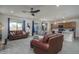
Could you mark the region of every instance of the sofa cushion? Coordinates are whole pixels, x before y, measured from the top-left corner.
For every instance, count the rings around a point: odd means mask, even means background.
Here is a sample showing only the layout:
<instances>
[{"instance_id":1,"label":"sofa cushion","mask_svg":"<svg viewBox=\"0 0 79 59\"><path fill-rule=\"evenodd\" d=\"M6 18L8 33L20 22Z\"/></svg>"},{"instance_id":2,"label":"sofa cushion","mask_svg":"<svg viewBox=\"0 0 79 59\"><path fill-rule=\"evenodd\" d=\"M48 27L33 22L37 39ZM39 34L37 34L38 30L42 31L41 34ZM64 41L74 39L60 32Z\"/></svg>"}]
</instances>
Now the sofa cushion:
<instances>
[{"instance_id":1,"label":"sofa cushion","mask_svg":"<svg viewBox=\"0 0 79 59\"><path fill-rule=\"evenodd\" d=\"M43 37L43 41L44 43L48 43L49 38L54 37L52 36L57 36L57 34L48 34Z\"/></svg>"},{"instance_id":2,"label":"sofa cushion","mask_svg":"<svg viewBox=\"0 0 79 59\"><path fill-rule=\"evenodd\" d=\"M10 34L11 35L13 36L13 33L11 31Z\"/></svg>"},{"instance_id":3,"label":"sofa cushion","mask_svg":"<svg viewBox=\"0 0 79 59\"><path fill-rule=\"evenodd\" d=\"M44 34L43 41L44 43L48 43L48 41L50 37L51 34L46 34L45 36Z\"/></svg>"},{"instance_id":4,"label":"sofa cushion","mask_svg":"<svg viewBox=\"0 0 79 59\"><path fill-rule=\"evenodd\" d=\"M16 31L17 36L18 34L22 34L22 31Z\"/></svg>"},{"instance_id":5,"label":"sofa cushion","mask_svg":"<svg viewBox=\"0 0 79 59\"><path fill-rule=\"evenodd\" d=\"M10 35L13 35L11 36L15 35L15 32L10 32Z\"/></svg>"},{"instance_id":6,"label":"sofa cushion","mask_svg":"<svg viewBox=\"0 0 79 59\"><path fill-rule=\"evenodd\" d=\"M25 33L27 32L23 31L23 35L27 34Z\"/></svg>"},{"instance_id":7,"label":"sofa cushion","mask_svg":"<svg viewBox=\"0 0 79 59\"><path fill-rule=\"evenodd\" d=\"M43 43L38 40L32 40L32 44L33 46L41 49L46 50L49 48L49 44Z\"/></svg>"},{"instance_id":8,"label":"sofa cushion","mask_svg":"<svg viewBox=\"0 0 79 59\"><path fill-rule=\"evenodd\" d=\"M44 43L47 43L48 37L48 35L44 35L43 40Z\"/></svg>"}]
</instances>

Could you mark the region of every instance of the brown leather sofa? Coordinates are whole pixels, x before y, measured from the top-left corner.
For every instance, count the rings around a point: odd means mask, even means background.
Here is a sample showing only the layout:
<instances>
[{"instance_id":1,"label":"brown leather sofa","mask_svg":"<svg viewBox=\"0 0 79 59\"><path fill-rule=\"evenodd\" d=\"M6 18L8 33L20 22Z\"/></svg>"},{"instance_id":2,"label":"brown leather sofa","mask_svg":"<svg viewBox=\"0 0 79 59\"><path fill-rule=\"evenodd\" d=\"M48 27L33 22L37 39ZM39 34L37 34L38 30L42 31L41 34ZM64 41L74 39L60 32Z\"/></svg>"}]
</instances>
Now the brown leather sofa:
<instances>
[{"instance_id":1,"label":"brown leather sofa","mask_svg":"<svg viewBox=\"0 0 79 59\"><path fill-rule=\"evenodd\" d=\"M21 31L10 31L10 34L8 36L9 40L14 40L18 39L27 38L29 34L29 32Z\"/></svg>"},{"instance_id":2,"label":"brown leather sofa","mask_svg":"<svg viewBox=\"0 0 79 59\"><path fill-rule=\"evenodd\" d=\"M61 51L63 43L63 35L61 34L54 34L50 35L45 35L43 39L33 39L31 42L31 46L33 49L35 53L40 54L54 54L59 52L60 51Z\"/></svg>"}]
</instances>

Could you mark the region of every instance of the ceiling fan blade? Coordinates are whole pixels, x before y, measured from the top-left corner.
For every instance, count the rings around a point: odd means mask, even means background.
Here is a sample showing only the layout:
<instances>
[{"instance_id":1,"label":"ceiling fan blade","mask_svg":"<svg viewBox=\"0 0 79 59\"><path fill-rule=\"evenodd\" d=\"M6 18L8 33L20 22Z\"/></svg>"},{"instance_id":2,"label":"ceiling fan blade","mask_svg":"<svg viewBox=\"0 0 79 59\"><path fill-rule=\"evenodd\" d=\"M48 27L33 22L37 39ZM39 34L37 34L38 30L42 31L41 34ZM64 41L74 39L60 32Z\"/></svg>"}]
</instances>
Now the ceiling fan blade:
<instances>
[{"instance_id":1,"label":"ceiling fan blade","mask_svg":"<svg viewBox=\"0 0 79 59\"><path fill-rule=\"evenodd\" d=\"M40 10L36 10L36 12L40 12Z\"/></svg>"},{"instance_id":2,"label":"ceiling fan blade","mask_svg":"<svg viewBox=\"0 0 79 59\"><path fill-rule=\"evenodd\" d=\"M40 12L40 10L36 10L34 11L35 13Z\"/></svg>"},{"instance_id":3,"label":"ceiling fan blade","mask_svg":"<svg viewBox=\"0 0 79 59\"><path fill-rule=\"evenodd\" d=\"M36 10L34 11L30 11L31 13L35 13L40 12L40 10Z\"/></svg>"}]
</instances>

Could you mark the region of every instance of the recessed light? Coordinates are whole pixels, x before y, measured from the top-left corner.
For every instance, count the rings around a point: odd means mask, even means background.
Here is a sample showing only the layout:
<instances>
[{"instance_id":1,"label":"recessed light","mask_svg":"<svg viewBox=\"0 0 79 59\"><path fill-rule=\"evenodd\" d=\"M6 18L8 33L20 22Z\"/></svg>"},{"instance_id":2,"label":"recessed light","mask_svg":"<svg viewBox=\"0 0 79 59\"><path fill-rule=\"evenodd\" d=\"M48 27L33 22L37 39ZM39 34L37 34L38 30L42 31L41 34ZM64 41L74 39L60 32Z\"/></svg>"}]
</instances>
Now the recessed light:
<instances>
[{"instance_id":1,"label":"recessed light","mask_svg":"<svg viewBox=\"0 0 79 59\"><path fill-rule=\"evenodd\" d=\"M58 7L61 5L56 5Z\"/></svg>"},{"instance_id":2,"label":"recessed light","mask_svg":"<svg viewBox=\"0 0 79 59\"><path fill-rule=\"evenodd\" d=\"M10 13L14 13L14 11L10 11Z\"/></svg>"},{"instance_id":3,"label":"recessed light","mask_svg":"<svg viewBox=\"0 0 79 59\"><path fill-rule=\"evenodd\" d=\"M62 18L64 18L63 16Z\"/></svg>"}]
</instances>

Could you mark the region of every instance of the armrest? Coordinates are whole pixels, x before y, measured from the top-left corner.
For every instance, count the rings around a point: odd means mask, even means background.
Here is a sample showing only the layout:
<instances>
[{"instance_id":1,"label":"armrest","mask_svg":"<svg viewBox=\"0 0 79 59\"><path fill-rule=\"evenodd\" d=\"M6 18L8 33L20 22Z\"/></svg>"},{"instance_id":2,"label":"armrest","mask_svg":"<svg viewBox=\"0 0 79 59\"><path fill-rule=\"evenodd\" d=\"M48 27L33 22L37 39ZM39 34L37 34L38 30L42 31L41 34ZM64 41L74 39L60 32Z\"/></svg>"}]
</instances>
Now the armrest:
<instances>
[{"instance_id":1,"label":"armrest","mask_svg":"<svg viewBox=\"0 0 79 59\"><path fill-rule=\"evenodd\" d=\"M38 40L32 40L32 45L36 47L37 48L43 49L46 50L49 48L49 44L44 43Z\"/></svg>"},{"instance_id":2,"label":"armrest","mask_svg":"<svg viewBox=\"0 0 79 59\"><path fill-rule=\"evenodd\" d=\"M41 42L43 42L43 38L42 38L38 40Z\"/></svg>"}]
</instances>

